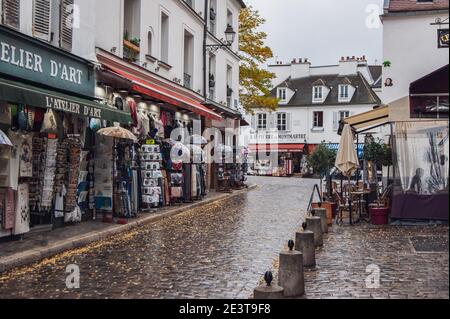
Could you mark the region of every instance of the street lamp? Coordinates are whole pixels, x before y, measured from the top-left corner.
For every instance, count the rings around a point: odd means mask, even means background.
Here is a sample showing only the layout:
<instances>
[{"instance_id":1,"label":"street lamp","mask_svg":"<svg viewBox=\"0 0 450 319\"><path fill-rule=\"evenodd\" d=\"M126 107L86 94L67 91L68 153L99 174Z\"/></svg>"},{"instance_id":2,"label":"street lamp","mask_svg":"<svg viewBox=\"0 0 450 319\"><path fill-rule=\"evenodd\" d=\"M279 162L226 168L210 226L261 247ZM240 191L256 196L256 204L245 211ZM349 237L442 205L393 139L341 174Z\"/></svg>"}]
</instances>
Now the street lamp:
<instances>
[{"instance_id":1,"label":"street lamp","mask_svg":"<svg viewBox=\"0 0 450 319\"><path fill-rule=\"evenodd\" d=\"M232 45L234 43L236 35L236 33L232 27L232 26L228 24L226 31L225 30L226 42L230 45Z\"/></svg>"},{"instance_id":2,"label":"street lamp","mask_svg":"<svg viewBox=\"0 0 450 319\"><path fill-rule=\"evenodd\" d=\"M225 32L225 42L220 44L209 45L205 45L205 47L211 51L216 51L220 48L231 47L234 42L236 37L236 33L233 28L229 23Z\"/></svg>"}]
</instances>

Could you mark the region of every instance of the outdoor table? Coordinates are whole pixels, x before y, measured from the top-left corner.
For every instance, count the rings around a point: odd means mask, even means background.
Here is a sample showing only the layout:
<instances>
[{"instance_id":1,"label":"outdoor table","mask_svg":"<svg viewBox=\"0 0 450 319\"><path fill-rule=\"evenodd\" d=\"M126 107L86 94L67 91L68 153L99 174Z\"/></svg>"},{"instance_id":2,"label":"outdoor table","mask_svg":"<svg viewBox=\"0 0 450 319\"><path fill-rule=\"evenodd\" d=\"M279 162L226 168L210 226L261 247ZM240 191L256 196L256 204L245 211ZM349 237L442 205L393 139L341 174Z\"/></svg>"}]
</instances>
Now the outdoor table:
<instances>
[{"instance_id":1,"label":"outdoor table","mask_svg":"<svg viewBox=\"0 0 450 319\"><path fill-rule=\"evenodd\" d=\"M350 195L358 198L358 205L359 219L358 223L362 218L362 203L363 199L366 199L366 211L368 211L368 201L367 199L368 195L372 192L369 190L360 190L356 191L350 192Z\"/></svg>"}]
</instances>

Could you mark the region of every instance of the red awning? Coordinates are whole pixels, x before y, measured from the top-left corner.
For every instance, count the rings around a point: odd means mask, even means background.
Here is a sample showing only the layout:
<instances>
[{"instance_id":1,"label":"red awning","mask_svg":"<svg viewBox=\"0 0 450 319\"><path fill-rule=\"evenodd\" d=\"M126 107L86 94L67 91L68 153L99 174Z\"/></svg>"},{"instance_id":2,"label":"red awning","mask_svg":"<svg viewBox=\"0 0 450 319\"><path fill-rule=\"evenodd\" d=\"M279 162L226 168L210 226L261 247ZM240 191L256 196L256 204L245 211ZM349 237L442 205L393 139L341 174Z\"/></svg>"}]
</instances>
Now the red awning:
<instances>
[{"instance_id":1,"label":"red awning","mask_svg":"<svg viewBox=\"0 0 450 319\"><path fill-rule=\"evenodd\" d=\"M254 145L249 145L249 149L252 151L266 151L275 150L279 152L288 152L297 153L301 152L302 153L304 152L305 144L277 144L273 145L267 144L269 145L262 144L256 145L258 144L252 144Z\"/></svg>"},{"instance_id":2,"label":"red awning","mask_svg":"<svg viewBox=\"0 0 450 319\"><path fill-rule=\"evenodd\" d=\"M137 92L167 103L176 106L186 109L200 115L214 120L221 121L224 119L218 114L204 106L200 103L188 97L184 96L158 85L151 83L117 68L109 65L105 65L108 69L129 80L133 83L132 89Z\"/></svg>"}]
</instances>

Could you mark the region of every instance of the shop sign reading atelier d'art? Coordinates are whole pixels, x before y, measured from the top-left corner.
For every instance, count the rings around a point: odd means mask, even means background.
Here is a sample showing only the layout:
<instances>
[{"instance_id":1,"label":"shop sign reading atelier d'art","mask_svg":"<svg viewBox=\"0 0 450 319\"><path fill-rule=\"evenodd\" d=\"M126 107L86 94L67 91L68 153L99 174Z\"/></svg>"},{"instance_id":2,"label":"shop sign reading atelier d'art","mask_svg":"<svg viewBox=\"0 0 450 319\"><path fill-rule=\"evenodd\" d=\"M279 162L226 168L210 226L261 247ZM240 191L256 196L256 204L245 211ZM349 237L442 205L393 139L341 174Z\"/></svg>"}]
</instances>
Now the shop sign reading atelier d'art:
<instances>
[{"instance_id":1,"label":"shop sign reading atelier d'art","mask_svg":"<svg viewBox=\"0 0 450 319\"><path fill-rule=\"evenodd\" d=\"M0 72L9 76L45 85L68 92L76 92L81 95L88 97L94 97L95 84L92 67L87 63L69 53L65 53L50 46L44 44L37 40L27 38L19 33L14 32L1 26L0 31Z\"/></svg>"}]
</instances>

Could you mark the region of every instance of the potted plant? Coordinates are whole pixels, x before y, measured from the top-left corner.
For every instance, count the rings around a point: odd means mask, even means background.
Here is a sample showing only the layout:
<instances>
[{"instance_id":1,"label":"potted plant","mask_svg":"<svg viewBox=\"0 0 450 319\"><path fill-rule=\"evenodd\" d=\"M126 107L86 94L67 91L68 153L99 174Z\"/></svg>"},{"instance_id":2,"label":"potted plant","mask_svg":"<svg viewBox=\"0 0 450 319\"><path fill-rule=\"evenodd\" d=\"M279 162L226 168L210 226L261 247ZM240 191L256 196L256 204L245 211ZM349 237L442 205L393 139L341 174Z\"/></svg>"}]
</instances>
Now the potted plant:
<instances>
[{"instance_id":1,"label":"potted plant","mask_svg":"<svg viewBox=\"0 0 450 319\"><path fill-rule=\"evenodd\" d=\"M322 182L323 178L329 176L330 169L334 167L336 159L336 152L328 148L326 144L323 143L316 147L316 148L312 154L308 156L307 161L310 167L314 170L314 174L318 174L320 177L320 185L321 195L323 199ZM321 206L327 210L327 216L328 224L332 225L334 204L332 201L325 201L321 203L313 203L313 208L317 208Z\"/></svg>"},{"instance_id":2,"label":"potted plant","mask_svg":"<svg viewBox=\"0 0 450 319\"><path fill-rule=\"evenodd\" d=\"M392 165L392 152L389 146L384 143L381 139L376 140L370 138L364 147L364 159L369 162L373 163L377 171L379 165L384 165L388 166ZM377 185L376 190L377 201L376 202L376 207L371 207L370 212L372 223L376 225L388 225L389 208L381 205L380 200L380 196L378 186L378 178L376 174L376 181Z\"/></svg>"},{"instance_id":3,"label":"potted plant","mask_svg":"<svg viewBox=\"0 0 450 319\"><path fill-rule=\"evenodd\" d=\"M140 47L140 41L142 41L138 38L134 38L130 40L130 44L131 43L137 47Z\"/></svg>"},{"instance_id":4,"label":"potted plant","mask_svg":"<svg viewBox=\"0 0 450 319\"><path fill-rule=\"evenodd\" d=\"M209 74L209 86L210 88L214 88L215 86L215 79L214 74Z\"/></svg>"}]
</instances>

